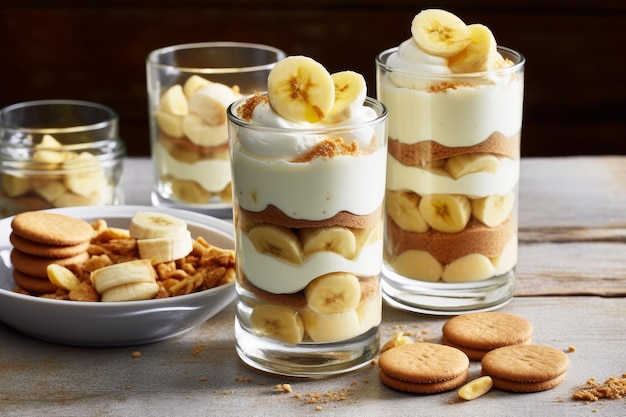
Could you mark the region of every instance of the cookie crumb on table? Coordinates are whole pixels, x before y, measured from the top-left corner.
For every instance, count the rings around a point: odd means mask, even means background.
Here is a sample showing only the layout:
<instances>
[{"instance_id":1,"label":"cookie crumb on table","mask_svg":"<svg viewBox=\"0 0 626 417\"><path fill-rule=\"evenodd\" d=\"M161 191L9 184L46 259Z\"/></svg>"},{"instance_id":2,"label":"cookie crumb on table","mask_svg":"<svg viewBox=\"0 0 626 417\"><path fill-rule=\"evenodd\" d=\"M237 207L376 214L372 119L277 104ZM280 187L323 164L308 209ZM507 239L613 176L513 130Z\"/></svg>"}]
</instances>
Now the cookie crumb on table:
<instances>
[{"instance_id":1,"label":"cookie crumb on table","mask_svg":"<svg viewBox=\"0 0 626 417\"><path fill-rule=\"evenodd\" d=\"M578 400L590 402L594 402L603 399L620 399L626 397L626 373L619 377L610 376L603 384L597 383L595 378L593 377L587 380L585 387L575 392L572 396L573 400Z\"/></svg>"}]
</instances>

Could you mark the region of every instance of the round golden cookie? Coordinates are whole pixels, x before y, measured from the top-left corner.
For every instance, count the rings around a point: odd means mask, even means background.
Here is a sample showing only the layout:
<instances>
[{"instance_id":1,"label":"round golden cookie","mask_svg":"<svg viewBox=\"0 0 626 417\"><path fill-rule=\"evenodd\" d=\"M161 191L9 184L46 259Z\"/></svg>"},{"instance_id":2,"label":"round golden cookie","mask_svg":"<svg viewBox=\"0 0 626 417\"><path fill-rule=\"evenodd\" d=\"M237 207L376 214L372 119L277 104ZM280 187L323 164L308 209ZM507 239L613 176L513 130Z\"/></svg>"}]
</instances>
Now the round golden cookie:
<instances>
[{"instance_id":1,"label":"round golden cookie","mask_svg":"<svg viewBox=\"0 0 626 417\"><path fill-rule=\"evenodd\" d=\"M513 345L495 349L485 354L481 362L482 374L492 376L494 387L504 390L518 392L535 392L550 389L558 385L563 381L570 364L569 358L564 352L552 347L540 345Z\"/></svg>"},{"instance_id":2,"label":"round golden cookie","mask_svg":"<svg viewBox=\"0 0 626 417\"><path fill-rule=\"evenodd\" d=\"M54 293L58 289L55 285L46 278L33 277L23 273L17 270L13 270L13 278L16 284L20 287L28 292L28 293L37 295Z\"/></svg>"},{"instance_id":3,"label":"round golden cookie","mask_svg":"<svg viewBox=\"0 0 626 417\"><path fill-rule=\"evenodd\" d=\"M469 367L469 359L464 353L457 349L448 346L425 342L420 342L398 346L383 352L379 357L380 377L382 382L392 388L409 392L426 393L440 392L456 388L466 381Z\"/></svg>"},{"instance_id":4,"label":"round golden cookie","mask_svg":"<svg viewBox=\"0 0 626 417\"><path fill-rule=\"evenodd\" d=\"M469 373L469 369L463 373L451 379L444 381L429 383L418 383L405 381L391 377L381 370L379 372L379 377L381 381L384 384L389 387L400 391L423 394L433 394L448 391L456 388L464 384L468 377Z\"/></svg>"},{"instance_id":5,"label":"round golden cookie","mask_svg":"<svg viewBox=\"0 0 626 417\"><path fill-rule=\"evenodd\" d=\"M11 250L10 258L14 269L32 277L47 278L47 266L52 263L58 264L64 266L83 263L89 259L89 256L87 252L83 252L71 257L63 258L52 258L40 257L24 253L16 249Z\"/></svg>"},{"instance_id":6,"label":"round golden cookie","mask_svg":"<svg viewBox=\"0 0 626 417\"><path fill-rule=\"evenodd\" d=\"M74 256L86 251L89 248L90 242L88 241L75 245L68 246L48 245L35 242L25 239L14 233L10 233L10 241L15 248L24 253L37 256L52 258L64 258Z\"/></svg>"},{"instance_id":7,"label":"round golden cookie","mask_svg":"<svg viewBox=\"0 0 626 417\"><path fill-rule=\"evenodd\" d=\"M53 213L42 211L31 211L18 214L12 219L11 226L14 233L25 239L35 242L48 245L69 246L80 244L90 240L93 233L93 228L84 220L57 213Z\"/></svg>"},{"instance_id":8,"label":"round golden cookie","mask_svg":"<svg viewBox=\"0 0 626 417\"><path fill-rule=\"evenodd\" d=\"M459 349L466 353L471 360L481 360L485 353L496 348L512 345L528 344L532 341L533 327L528 320L520 316L508 313L498 312L479 312L460 315L447 321L442 328L442 343Z\"/></svg>"}]
</instances>

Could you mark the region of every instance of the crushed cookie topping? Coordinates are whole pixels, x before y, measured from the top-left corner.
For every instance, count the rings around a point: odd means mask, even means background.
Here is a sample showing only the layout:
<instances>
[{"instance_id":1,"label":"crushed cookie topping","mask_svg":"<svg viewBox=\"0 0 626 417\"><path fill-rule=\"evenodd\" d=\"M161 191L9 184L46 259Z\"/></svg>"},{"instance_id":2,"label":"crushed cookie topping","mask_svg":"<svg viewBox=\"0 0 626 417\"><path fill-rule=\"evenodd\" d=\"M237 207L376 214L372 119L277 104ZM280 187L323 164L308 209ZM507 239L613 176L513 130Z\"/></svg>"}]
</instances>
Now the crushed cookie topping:
<instances>
[{"instance_id":1,"label":"crushed cookie topping","mask_svg":"<svg viewBox=\"0 0 626 417\"><path fill-rule=\"evenodd\" d=\"M257 93L249 98L243 105L239 107L238 112L238 116L242 119L248 121L252 120L252 114L257 105L265 102L269 102L269 96L263 96Z\"/></svg>"},{"instance_id":2,"label":"crushed cookie topping","mask_svg":"<svg viewBox=\"0 0 626 417\"><path fill-rule=\"evenodd\" d=\"M471 85L467 83L454 82L450 81L444 81L439 83L430 85L427 91L434 93L444 92L448 90L455 90L461 87L471 87Z\"/></svg>"},{"instance_id":3,"label":"crushed cookie topping","mask_svg":"<svg viewBox=\"0 0 626 417\"><path fill-rule=\"evenodd\" d=\"M327 139L321 142L305 154L293 160L292 162L297 163L309 162L318 158L333 158L339 156L356 156L359 152L359 147L357 142L352 142L350 145L345 143L342 138L336 138L334 139Z\"/></svg>"}]
</instances>

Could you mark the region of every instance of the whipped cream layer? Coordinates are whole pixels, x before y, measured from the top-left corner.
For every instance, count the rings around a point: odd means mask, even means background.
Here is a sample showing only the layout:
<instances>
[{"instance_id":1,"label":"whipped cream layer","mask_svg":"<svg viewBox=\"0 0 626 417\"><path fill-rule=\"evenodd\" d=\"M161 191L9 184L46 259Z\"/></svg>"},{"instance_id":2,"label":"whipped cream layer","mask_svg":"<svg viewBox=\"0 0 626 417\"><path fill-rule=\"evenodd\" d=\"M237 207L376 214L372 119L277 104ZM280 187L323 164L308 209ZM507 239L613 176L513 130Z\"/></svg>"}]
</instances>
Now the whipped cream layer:
<instances>
[{"instance_id":1,"label":"whipped cream layer","mask_svg":"<svg viewBox=\"0 0 626 417\"><path fill-rule=\"evenodd\" d=\"M361 148L368 148L375 134L373 127L368 126L368 122L376 119L377 115L372 108L363 106L357 107L347 119L331 124L322 122L314 123L290 121L277 114L267 102L261 102L253 109L251 122L255 129L241 129L238 135L242 151L256 158L267 160L292 160L304 154L326 139L337 136L342 138L347 145L356 141ZM333 133L332 129L338 129L337 133Z\"/></svg>"},{"instance_id":2,"label":"whipped cream layer","mask_svg":"<svg viewBox=\"0 0 626 417\"><path fill-rule=\"evenodd\" d=\"M392 190L410 190L419 195L440 194L462 194L472 198L479 198L491 195L504 195L514 189L518 182L520 166L520 160L501 157L497 172L478 172L466 175L456 179L449 176L437 174L428 170L417 167L403 165L392 156L389 155L387 169L387 189Z\"/></svg>"},{"instance_id":3,"label":"whipped cream layer","mask_svg":"<svg viewBox=\"0 0 626 417\"><path fill-rule=\"evenodd\" d=\"M247 235L239 230L236 237L240 239L241 251L246 255L239 258L241 269L249 281L258 288L274 294L293 294L303 289L314 279L325 274L338 271L353 273L358 276L374 276L380 273L383 244L381 239L371 244L363 247L356 258L348 259L336 253L330 251L324 252L318 252L308 256L302 264L297 266L286 263L270 255L258 253Z\"/></svg>"},{"instance_id":4,"label":"whipped cream layer","mask_svg":"<svg viewBox=\"0 0 626 417\"><path fill-rule=\"evenodd\" d=\"M206 190L210 192L217 193L224 189L231 182L231 168L229 159L202 159L193 163L182 162L172 157L171 155L160 143L156 142L153 146L153 157L157 168L160 175L171 175L176 178L182 180L192 180L198 183Z\"/></svg>"},{"instance_id":5,"label":"whipped cream layer","mask_svg":"<svg viewBox=\"0 0 626 417\"><path fill-rule=\"evenodd\" d=\"M386 147L381 148L370 154L356 156L344 155L331 158L317 158L307 163L294 163L283 160L271 161L256 159L243 152L240 142L233 147L233 163L237 166L233 176L237 191L237 203L243 208L250 211L260 212L272 204L292 218L316 221L330 218L344 210L356 215L365 215L376 211L380 206L384 198L385 178L384 174L387 156Z\"/></svg>"},{"instance_id":6,"label":"whipped cream layer","mask_svg":"<svg viewBox=\"0 0 626 417\"><path fill-rule=\"evenodd\" d=\"M446 58L431 55L419 48L413 38L409 38L400 44L396 52L390 55L386 63L389 67L412 73L435 74L450 74L452 73L448 66L448 62ZM405 77L397 73L398 74L393 76L394 81L397 85L409 88L413 88L416 82L414 77Z\"/></svg>"}]
</instances>

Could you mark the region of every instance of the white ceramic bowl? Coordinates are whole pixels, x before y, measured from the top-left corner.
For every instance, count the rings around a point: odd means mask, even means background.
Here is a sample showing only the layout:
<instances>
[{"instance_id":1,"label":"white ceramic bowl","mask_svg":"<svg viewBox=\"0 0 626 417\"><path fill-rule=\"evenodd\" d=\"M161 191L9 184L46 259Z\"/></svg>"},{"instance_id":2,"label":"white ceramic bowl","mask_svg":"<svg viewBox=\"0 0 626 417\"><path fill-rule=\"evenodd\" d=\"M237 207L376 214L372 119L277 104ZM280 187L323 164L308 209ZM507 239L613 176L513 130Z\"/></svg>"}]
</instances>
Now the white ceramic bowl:
<instances>
[{"instance_id":1,"label":"white ceramic bowl","mask_svg":"<svg viewBox=\"0 0 626 417\"><path fill-rule=\"evenodd\" d=\"M47 299L15 293L10 258L11 244L9 240L12 217L0 220L0 321L27 335L47 341L78 346L129 346L159 341L179 335L201 324L219 312L233 300L235 295L233 283L196 293L161 299L123 302L82 302ZM49 210L90 221L104 218L110 226L128 228L130 219L137 211L156 211L171 214L186 221L193 237L202 236L210 243L222 248L234 249L232 223L202 214L162 207L140 206L92 206Z\"/></svg>"}]
</instances>

